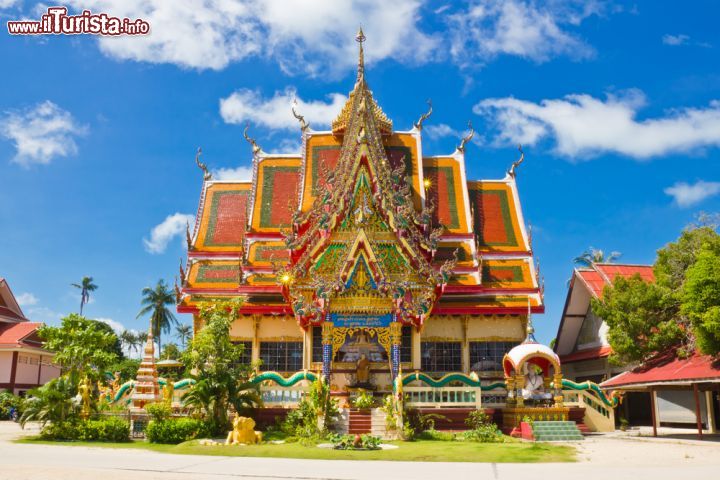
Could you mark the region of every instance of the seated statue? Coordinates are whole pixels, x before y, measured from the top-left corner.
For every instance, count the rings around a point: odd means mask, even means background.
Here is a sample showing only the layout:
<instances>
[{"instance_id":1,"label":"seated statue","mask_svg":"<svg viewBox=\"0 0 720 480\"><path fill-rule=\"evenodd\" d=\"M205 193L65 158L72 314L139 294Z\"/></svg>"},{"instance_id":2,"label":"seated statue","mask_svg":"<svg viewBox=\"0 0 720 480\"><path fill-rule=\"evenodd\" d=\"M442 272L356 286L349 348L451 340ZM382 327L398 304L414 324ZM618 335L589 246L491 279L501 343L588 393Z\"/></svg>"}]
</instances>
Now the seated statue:
<instances>
[{"instance_id":1,"label":"seated statue","mask_svg":"<svg viewBox=\"0 0 720 480\"><path fill-rule=\"evenodd\" d=\"M527 372L525 378L525 384L522 390L522 396L524 400L538 400L540 401L552 399L552 394L545 392L543 377L538 374L534 366L527 368L526 364Z\"/></svg>"},{"instance_id":2,"label":"seated statue","mask_svg":"<svg viewBox=\"0 0 720 480\"><path fill-rule=\"evenodd\" d=\"M370 362L367 358L365 354L361 354L361 355L356 365L356 385L369 385Z\"/></svg>"},{"instance_id":3,"label":"seated statue","mask_svg":"<svg viewBox=\"0 0 720 480\"><path fill-rule=\"evenodd\" d=\"M233 422L233 430L229 432L225 445L252 444L258 443L262 441L262 432L254 431L254 428L256 424L252 418L240 416L236 416Z\"/></svg>"}]
</instances>

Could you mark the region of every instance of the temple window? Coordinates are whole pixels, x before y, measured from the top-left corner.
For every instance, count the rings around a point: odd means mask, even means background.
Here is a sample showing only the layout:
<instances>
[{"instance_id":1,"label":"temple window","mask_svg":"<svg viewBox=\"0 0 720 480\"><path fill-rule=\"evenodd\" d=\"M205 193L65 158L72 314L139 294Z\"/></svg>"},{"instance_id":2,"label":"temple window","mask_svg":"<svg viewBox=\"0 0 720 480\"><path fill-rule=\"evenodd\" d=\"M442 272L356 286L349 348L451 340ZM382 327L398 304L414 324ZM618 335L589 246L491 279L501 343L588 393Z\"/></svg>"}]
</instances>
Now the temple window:
<instances>
[{"instance_id":1,"label":"temple window","mask_svg":"<svg viewBox=\"0 0 720 480\"><path fill-rule=\"evenodd\" d=\"M445 342L427 341L421 343L421 367L423 371L430 372L457 372L462 370L462 346L461 342Z\"/></svg>"},{"instance_id":2,"label":"temple window","mask_svg":"<svg viewBox=\"0 0 720 480\"><path fill-rule=\"evenodd\" d=\"M517 342L497 341L495 342L469 342L470 370L477 372L502 372L502 362L505 355L514 347L519 344Z\"/></svg>"},{"instance_id":3,"label":"temple window","mask_svg":"<svg viewBox=\"0 0 720 480\"><path fill-rule=\"evenodd\" d=\"M403 363L412 363L412 326L403 326L402 331L400 351L400 361Z\"/></svg>"},{"instance_id":4,"label":"temple window","mask_svg":"<svg viewBox=\"0 0 720 480\"><path fill-rule=\"evenodd\" d=\"M321 363L323 360L322 333L322 326L312 326L312 357L311 361L314 362Z\"/></svg>"},{"instance_id":5,"label":"temple window","mask_svg":"<svg viewBox=\"0 0 720 480\"><path fill-rule=\"evenodd\" d=\"M275 341L271 342L260 342L260 358L262 362L260 369L264 371L293 372L301 370L303 365L302 359L303 353L303 342L289 341Z\"/></svg>"},{"instance_id":6,"label":"temple window","mask_svg":"<svg viewBox=\"0 0 720 480\"><path fill-rule=\"evenodd\" d=\"M243 364L247 364L251 363L252 359L252 341L233 341L232 343L236 345L243 345L243 350L242 354L239 359L238 363Z\"/></svg>"}]
</instances>

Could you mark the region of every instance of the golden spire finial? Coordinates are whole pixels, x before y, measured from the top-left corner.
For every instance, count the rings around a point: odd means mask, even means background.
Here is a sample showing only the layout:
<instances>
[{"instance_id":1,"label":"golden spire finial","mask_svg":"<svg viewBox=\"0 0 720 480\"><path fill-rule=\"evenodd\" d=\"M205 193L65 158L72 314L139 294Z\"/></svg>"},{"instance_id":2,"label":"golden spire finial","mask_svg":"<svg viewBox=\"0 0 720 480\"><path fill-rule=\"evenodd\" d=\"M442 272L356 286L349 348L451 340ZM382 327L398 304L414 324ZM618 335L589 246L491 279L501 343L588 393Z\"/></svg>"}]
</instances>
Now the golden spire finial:
<instances>
[{"instance_id":1,"label":"golden spire finial","mask_svg":"<svg viewBox=\"0 0 720 480\"><path fill-rule=\"evenodd\" d=\"M360 27L356 36L356 40L359 44L358 72L358 81L364 77L364 56L363 43L366 39L366 38L363 32L362 27Z\"/></svg>"}]
</instances>

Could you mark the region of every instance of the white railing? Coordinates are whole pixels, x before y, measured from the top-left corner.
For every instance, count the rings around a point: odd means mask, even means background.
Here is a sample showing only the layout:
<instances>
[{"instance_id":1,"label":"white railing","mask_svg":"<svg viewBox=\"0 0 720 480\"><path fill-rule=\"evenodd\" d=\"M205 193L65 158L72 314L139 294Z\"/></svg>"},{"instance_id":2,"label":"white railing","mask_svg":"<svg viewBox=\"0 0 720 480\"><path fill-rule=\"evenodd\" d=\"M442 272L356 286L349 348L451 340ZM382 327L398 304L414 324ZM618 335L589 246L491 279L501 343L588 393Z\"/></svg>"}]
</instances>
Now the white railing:
<instances>
[{"instance_id":1,"label":"white railing","mask_svg":"<svg viewBox=\"0 0 720 480\"><path fill-rule=\"evenodd\" d=\"M583 421L591 431L598 432L610 432L615 430L615 424L614 409L605 406L598 397L586 390L563 390L564 404L567 406L576 406L585 409Z\"/></svg>"},{"instance_id":2,"label":"white railing","mask_svg":"<svg viewBox=\"0 0 720 480\"><path fill-rule=\"evenodd\" d=\"M284 387L276 385L271 386L261 386L260 391L263 401L264 406L284 407L287 408L296 407L302 398L310 388L306 386L296 385L289 387Z\"/></svg>"},{"instance_id":3,"label":"white railing","mask_svg":"<svg viewBox=\"0 0 720 480\"><path fill-rule=\"evenodd\" d=\"M477 387L441 387L437 388L429 387L411 387L407 386L403 388L405 404L414 407L469 407L480 408L482 402L481 397L481 390Z\"/></svg>"}]
</instances>

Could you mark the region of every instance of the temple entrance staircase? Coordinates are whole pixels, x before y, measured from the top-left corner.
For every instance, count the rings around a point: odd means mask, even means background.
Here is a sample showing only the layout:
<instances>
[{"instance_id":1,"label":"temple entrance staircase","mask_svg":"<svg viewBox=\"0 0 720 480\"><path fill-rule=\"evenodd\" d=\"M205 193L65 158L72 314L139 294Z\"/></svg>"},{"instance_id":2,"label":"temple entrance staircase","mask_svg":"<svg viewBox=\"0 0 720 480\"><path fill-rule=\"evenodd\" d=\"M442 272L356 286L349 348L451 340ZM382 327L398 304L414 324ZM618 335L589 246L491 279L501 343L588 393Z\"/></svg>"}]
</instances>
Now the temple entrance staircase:
<instances>
[{"instance_id":1,"label":"temple entrance staircase","mask_svg":"<svg viewBox=\"0 0 720 480\"><path fill-rule=\"evenodd\" d=\"M535 441L548 442L578 441L585 439L574 421L534 421L532 427Z\"/></svg>"},{"instance_id":2,"label":"temple entrance staircase","mask_svg":"<svg viewBox=\"0 0 720 480\"><path fill-rule=\"evenodd\" d=\"M377 408L366 410L362 410L354 408L341 409L341 414L336 426L342 433L351 434L371 434L385 439L387 435L386 420L386 415L381 409Z\"/></svg>"}]
</instances>

